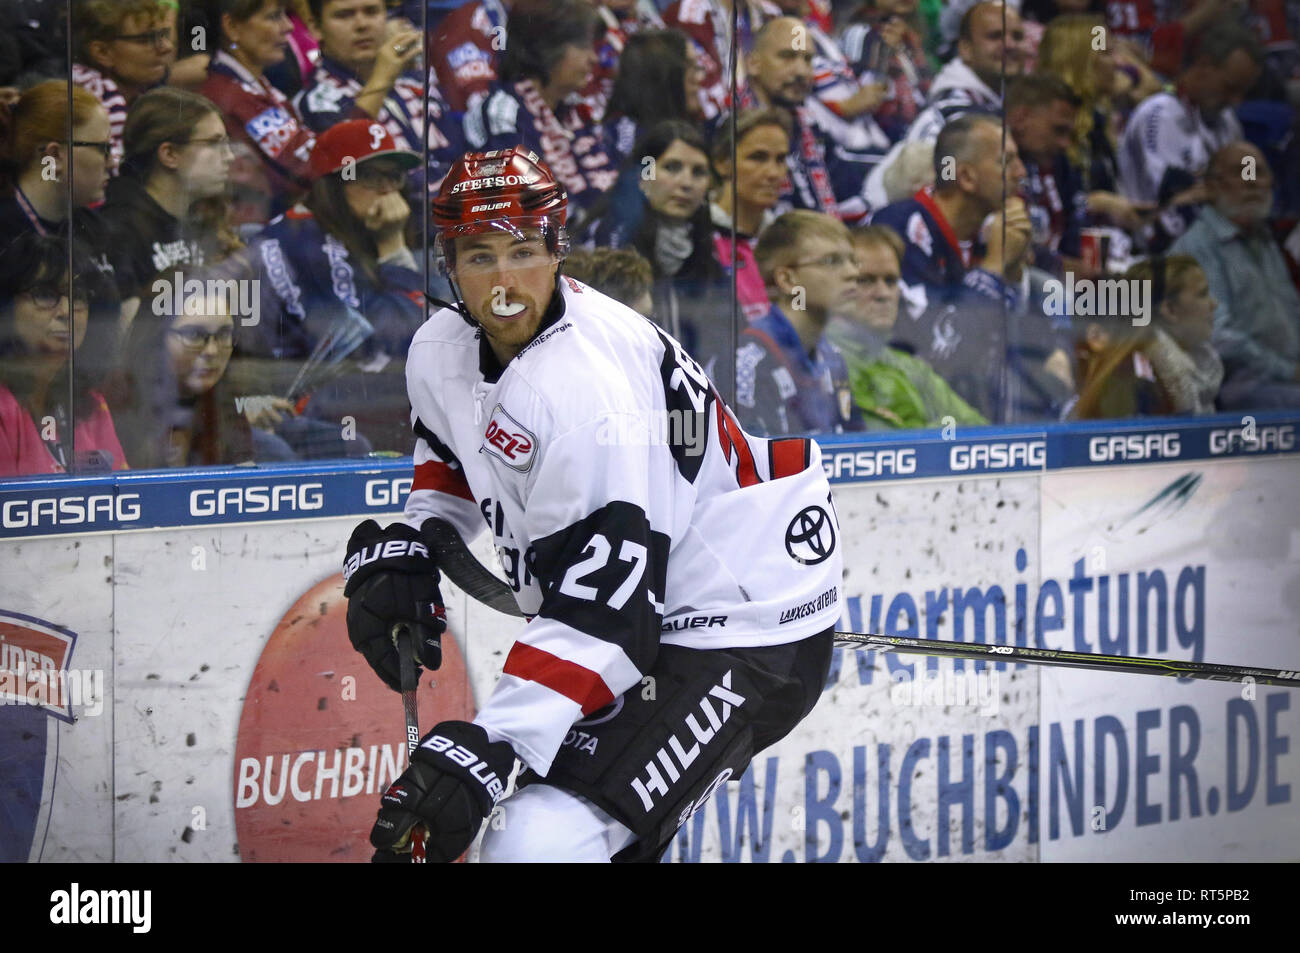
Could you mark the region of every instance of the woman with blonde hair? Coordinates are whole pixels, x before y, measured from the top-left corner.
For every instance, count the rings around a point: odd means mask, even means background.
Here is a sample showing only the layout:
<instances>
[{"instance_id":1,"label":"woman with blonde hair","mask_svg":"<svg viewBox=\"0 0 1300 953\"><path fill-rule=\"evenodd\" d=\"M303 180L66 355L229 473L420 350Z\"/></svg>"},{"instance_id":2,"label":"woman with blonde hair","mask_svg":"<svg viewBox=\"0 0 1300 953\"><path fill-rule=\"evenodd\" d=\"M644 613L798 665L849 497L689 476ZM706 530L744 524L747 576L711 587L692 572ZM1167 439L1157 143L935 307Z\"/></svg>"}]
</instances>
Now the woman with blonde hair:
<instances>
[{"instance_id":1,"label":"woman with blonde hair","mask_svg":"<svg viewBox=\"0 0 1300 953\"><path fill-rule=\"evenodd\" d=\"M1081 381L1078 398L1067 414L1074 419L1111 419L1142 415L1213 413L1225 370L1211 340L1215 302L1200 264L1190 255L1153 256L1129 269L1124 278L1151 288L1147 325L1138 328L1117 320L1087 322L1076 341L1077 379Z\"/></svg>"},{"instance_id":2,"label":"woman with blonde hair","mask_svg":"<svg viewBox=\"0 0 1300 953\"><path fill-rule=\"evenodd\" d=\"M1160 85L1149 69L1111 37L1100 14L1079 13L1058 16L1048 24L1037 52L1037 71L1060 78L1080 100L1069 157L1071 162L1081 171L1088 196L1088 211L1127 229L1139 228L1152 209L1131 202L1117 193L1116 145L1129 107Z\"/></svg>"}]
</instances>

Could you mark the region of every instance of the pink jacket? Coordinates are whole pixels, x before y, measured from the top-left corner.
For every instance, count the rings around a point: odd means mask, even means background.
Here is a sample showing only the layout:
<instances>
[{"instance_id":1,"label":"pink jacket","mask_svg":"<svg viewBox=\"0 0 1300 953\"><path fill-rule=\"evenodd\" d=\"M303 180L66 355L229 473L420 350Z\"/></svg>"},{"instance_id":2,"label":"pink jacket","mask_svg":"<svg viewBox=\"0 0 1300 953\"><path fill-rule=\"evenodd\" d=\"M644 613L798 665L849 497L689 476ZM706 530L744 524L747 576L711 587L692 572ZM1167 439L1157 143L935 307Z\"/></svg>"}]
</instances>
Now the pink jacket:
<instances>
[{"instance_id":1,"label":"pink jacket","mask_svg":"<svg viewBox=\"0 0 1300 953\"><path fill-rule=\"evenodd\" d=\"M66 472L47 448L32 417L7 388L0 384L0 478L31 475L58 474ZM90 392L97 408L89 418L76 421L73 445L79 458L88 451L100 451L110 456L113 470L129 469L124 453L116 433L108 406L99 392Z\"/></svg>"},{"instance_id":2,"label":"pink jacket","mask_svg":"<svg viewBox=\"0 0 1300 953\"><path fill-rule=\"evenodd\" d=\"M749 323L768 313L771 307L763 280L759 272L754 253L754 239L739 235L735 244L736 266L736 288L739 308ZM715 259L729 272L732 266L732 240L730 235L716 230L713 237Z\"/></svg>"}]
</instances>

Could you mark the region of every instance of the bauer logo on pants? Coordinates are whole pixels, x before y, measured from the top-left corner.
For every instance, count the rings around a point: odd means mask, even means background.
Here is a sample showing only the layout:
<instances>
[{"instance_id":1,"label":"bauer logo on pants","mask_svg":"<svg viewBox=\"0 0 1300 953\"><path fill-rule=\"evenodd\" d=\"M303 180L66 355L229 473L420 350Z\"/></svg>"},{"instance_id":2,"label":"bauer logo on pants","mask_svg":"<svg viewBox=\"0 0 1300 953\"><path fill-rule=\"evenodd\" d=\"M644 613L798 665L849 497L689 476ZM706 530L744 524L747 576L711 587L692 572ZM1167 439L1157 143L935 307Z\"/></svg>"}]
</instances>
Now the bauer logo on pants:
<instances>
[{"instance_id":1,"label":"bauer logo on pants","mask_svg":"<svg viewBox=\"0 0 1300 953\"><path fill-rule=\"evenodd\" d=\"M733 708L740 708L747 699L732 690L732 671L728 670L700 701L699 708L704 717L704 725L694 711L685 717L685 730L670 736L667 745L658 749L655 760L651 760L645 767L646 779L634 778L631 785L648 812L654 807L654 795L667 796L669 784L676 783L698 757L702 748L712 740L718 731L729 719ZM686 738L690 748L685 747L679 739L678 734ZM716 709L710 698L717 699L721 704Z\"/></svg>"}]
</instances>

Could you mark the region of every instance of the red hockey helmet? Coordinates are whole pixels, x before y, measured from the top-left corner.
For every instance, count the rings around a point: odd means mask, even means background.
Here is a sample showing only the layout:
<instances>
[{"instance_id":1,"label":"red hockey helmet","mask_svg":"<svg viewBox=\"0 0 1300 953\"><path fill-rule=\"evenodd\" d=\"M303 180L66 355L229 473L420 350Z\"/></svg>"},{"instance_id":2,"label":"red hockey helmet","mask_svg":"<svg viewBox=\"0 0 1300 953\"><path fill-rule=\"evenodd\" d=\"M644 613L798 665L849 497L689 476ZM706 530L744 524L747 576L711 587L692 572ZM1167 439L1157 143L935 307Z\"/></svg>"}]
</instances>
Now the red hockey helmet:
<instances>
[{"instance_id":1,"label":"red hockey helmet","mask_svg":"<svg viewBox=\"0 0 1300 953\"><path fill-rule=\"evenodd\" d=\"M495 229L522 236L521 228L538 228L559 260L569 252L565 225L567 214L567 192L537 155L519 144L509 149L467 153L451 166L432 205L432 223L437 233L436 248L444 267L454 266L454 239Z\"/></svg>"}]
</instances>

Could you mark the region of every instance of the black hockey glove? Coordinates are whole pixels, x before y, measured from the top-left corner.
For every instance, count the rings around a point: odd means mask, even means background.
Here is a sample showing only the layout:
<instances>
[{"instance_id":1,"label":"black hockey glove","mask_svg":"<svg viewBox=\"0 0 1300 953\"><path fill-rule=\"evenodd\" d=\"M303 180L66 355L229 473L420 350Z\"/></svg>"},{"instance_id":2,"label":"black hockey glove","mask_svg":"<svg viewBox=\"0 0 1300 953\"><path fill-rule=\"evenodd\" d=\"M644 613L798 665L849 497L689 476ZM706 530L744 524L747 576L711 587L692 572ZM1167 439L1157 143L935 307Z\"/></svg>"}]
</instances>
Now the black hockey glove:
<instances>
[{"instance_id":1,"label":"black hockey glove","mask_svg":"<svg viewBox=\"0 0 1300 953\"><path fill-rule=\"evenodd\" d=\"M416 824L423 824L427 831L426 858L429 863L453 863L469 847L493 807L503 796L516 760L512 747L506 742L489 742L486 731L476 724L459 721L443 721L422 739L407 769L390 786L382 798L377 821L370 834L371 845L378 848L371 862L404 861L411 848L409 835Z\"/></svg>"},{"instance_id":2,"label":"black hockey glove","mask_svg":"<svg viewBox=\"0 0 1300 953\"><path fill-rule=\"evenodd\" d=\"M343 572L345 583L344 595L348 598L347 627L350 640L388 687L401 692L400 663L391 630L398 621L410 624L419 681L420 664L434 671L441 665L440 635L446 630L445 610L438 586L439 572L418 531L399 521L382 530L374 520L366 520L355 528L349 541Z\"/></svg>"}]
</instances>

